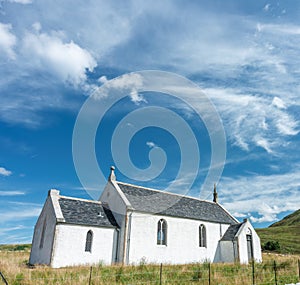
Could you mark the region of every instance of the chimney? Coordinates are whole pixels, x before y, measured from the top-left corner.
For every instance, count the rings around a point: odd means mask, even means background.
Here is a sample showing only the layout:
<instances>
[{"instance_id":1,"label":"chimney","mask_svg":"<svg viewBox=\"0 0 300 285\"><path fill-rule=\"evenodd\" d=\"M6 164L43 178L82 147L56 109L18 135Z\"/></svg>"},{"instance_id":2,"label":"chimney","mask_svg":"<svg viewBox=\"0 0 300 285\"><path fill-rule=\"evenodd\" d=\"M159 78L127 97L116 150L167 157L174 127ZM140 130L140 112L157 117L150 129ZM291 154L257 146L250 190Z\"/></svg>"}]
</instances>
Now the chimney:
<instances>
[{"instance_id":1,"label":"chimney","mask_svg":"<svg viewBox=\"0 0 300 285\"><path fill-rule=\"evenodd\" d=\"M59 196L60 192L59 190L54 189L50 189L48 192L48 196Z\"/></svg>"},{"instance_id":2,"label":"chimney","mask_svg":"<svg viewBox=\"0 0 300 285\"><path fill-rule=\"evenodd\" d=\"M218 203L218 194L216 188L216 184L214 184L213 200L213 202Z\"/></svg>"},{"instance_id":3,"label":"chimney","mask_svg":"<svg viewBox=\"0 0 300 285\"><path fill-rule=\"evenodd\" d=\"M115 172L114 174L115 167L113 166L111 166L110 169L109 181L115 181L116 179Z\"/></svg>"}]
</instances>

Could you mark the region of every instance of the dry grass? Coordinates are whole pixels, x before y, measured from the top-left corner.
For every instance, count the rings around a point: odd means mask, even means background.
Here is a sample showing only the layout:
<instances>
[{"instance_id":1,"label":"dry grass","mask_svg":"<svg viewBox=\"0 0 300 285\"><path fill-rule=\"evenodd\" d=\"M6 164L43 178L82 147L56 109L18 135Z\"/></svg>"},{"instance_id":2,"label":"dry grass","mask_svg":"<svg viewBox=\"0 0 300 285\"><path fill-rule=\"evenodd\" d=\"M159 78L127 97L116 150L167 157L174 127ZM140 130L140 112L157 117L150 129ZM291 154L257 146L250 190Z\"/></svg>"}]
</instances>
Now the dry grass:
<instances>
[{"instance_id":1,"label":"dry grass","mask_svg":"<svg viewBox=\"0 0 300 285\"><path fill-rule=\"evenodd\" d=\"M10 285L26 284L46 284L50 285L55 284L88 284L90 273L90 267L73 267L57 269L53 269L46 266L38 266L34 268L28 268L27 263L29 256L29 252L0 251L0 269ZM246 284L252 284L252 265L247 266L236 264L206 264L172 265L163 265L162 284L208 284L209 272L210 269L211 284L233 285ZM158 265L147 265L142 263L137 266L109 266L97 265L92 268L92 275L91 284L159 284L160 268ZM256 284L274 284L274 259L276 261L278 284L288 284L298 282L298 261L300 256L267 254L264 254L264 262L260 264L255 264L255 271L254 273Z\"/></svg>"}]
</instances>

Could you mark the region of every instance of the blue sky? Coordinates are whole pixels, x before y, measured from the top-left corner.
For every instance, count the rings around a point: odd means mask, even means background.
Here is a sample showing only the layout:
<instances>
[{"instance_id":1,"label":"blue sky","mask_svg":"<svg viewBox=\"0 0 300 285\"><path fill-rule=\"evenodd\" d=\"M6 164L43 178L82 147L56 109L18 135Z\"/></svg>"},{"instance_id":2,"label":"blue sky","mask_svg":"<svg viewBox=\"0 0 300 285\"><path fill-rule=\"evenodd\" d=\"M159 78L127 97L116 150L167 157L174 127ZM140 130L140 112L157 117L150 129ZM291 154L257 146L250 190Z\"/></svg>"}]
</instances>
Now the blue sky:
<instances>
[{"instance_id":1,"label":"blue sky","mask_svg":"<svg viewBox=\"0 0 300 285\"><path fill-rule=\"evenodd\" d=\"M226 158L223 174L217 182L220 202L239 219L249 217L256 227L264 227L299 208L300 167L299 142L300 42L299 1L155 1L79 1L69 0L56 2L51 0L0 0L0 243L22 243L31 241L34 225L50 188L57 188L65 195L87 198L98 195L104 185L93 185L85 191L75 170L72 153L72 138L74 125L78 114L85 101L110 80L128 73L143 70L157 70L175 73L196 83L214 105L224 127L226 138ZM137 169L144 169L150 166L149 152L164 149L165 165L156 177L148 181L134 177L134 173L122 173L111 149L112 136L120 121L132 112L151 106L159 106L175 112L188 124L195 135L200 155L199 171L195 172L190 194L197 197L210 168L217 167L209 164L212 155L211 134L200 115L186 101L158 92L128 93L128 86L138 83L123 75L119 88L126 96L107 110L97 130L95 148L99 170L104 177L108 177L110 165L116 165L116 173L119 180L165 190L171 183L175 189L185 189L190 173L183 173L180 179L176 179L182 160L180 146L174 134L155 125L140 129L131 139L128 149L124 148ZM119 137L116 144L122 151L123 141ZM96 104L104 104L105 99L100 96ZM163 122L165 118L157 116Z\"/></svg>"}]
</instances>

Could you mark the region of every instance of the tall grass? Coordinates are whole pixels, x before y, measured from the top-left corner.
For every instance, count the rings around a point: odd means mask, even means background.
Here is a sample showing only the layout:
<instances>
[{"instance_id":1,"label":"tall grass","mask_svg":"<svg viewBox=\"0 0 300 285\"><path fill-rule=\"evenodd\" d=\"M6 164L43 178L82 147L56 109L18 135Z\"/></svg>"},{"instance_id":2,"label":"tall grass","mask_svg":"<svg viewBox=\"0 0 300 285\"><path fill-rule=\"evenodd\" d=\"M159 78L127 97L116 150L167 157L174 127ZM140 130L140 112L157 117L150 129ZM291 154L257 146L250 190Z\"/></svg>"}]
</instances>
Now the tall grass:
<instances>
[{"instance_id":1,"label":"tall grass","mask_svg":"<svg viewBox=\"0 0 300 285\"><path fill-rule=\"evenodd\" d=\"M90 272L91 274L91 284L152 284L160 284L160 266L151 264L142 263L135 266L105 266L99 264L92 267L92 272L90 266L70 267L58 269L53 269L46 266L37 266L33 268L28 267L29 251L0 251L0 270L6 278L9 284L17 285L38 284L45 284L49 285L56 284L89 284ZM206 263L202 264L172 265L163 265L162 270L162 284L209 284L209 277L212 284L232 285L253 284L253 273L251 265L229 264L213 264ZM278 284L287 284L299 282L298 271L298 260L300 256L290 256L284 255L264 254L264 263L256 264L254 273L255 283L265 285L270 284L274 284L274 260L276 260L276 267Z\"/></svg>"}]
</instances>

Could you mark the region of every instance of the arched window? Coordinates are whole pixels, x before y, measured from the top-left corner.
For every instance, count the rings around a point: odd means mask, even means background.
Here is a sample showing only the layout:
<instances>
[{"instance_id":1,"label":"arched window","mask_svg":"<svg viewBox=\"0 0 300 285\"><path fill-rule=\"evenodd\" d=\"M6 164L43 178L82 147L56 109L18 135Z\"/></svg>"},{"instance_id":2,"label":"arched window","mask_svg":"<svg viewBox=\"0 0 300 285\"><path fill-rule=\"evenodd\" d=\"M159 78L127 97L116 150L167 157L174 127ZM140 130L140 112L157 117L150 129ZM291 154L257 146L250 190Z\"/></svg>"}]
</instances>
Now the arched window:
<instances>
[{"instance_id":1,"label":"arched window","mask_svg":"<svg viewBox=\"0 0 300 285\"><path fill-rule=\"evenodd\" d=\"M165 220L164 219L160 219L158 222L157 229L157 244L160 245L167 245L167 224Z\"/></svg>"},{"instance_id":2,"label":"arched window","mask_svg":"<svg viewBox=\"0 0 300 285\"><path fill-rule=\"evenodd\" d=\"M86 238L85 251L87 252L91 252L93 239L93 233L90 229L87 233Z\"/></svg>"},{"instance_id":3,"label":"arched window","mask_svg":"<svg viewBox=\"0 0 300 285\"><path fill-rule=\"evenodd\" d=\"M206 229L204 225L202 223L199 227L199 247L207 247L206 234Z\"/></svg>"}]
</instances>

